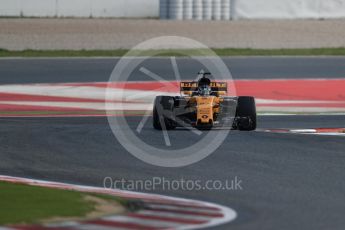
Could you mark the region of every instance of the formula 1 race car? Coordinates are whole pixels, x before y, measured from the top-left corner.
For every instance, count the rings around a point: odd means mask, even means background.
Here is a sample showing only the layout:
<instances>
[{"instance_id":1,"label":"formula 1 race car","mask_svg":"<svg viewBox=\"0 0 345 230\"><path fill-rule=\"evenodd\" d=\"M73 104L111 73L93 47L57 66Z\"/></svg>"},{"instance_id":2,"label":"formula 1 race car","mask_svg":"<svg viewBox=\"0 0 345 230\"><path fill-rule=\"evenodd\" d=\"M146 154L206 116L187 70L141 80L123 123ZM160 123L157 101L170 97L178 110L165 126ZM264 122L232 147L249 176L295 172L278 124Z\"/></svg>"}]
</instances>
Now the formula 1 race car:
<instances>
[{"instance_id":1,"label":"formula 1 race car","mask_svg":"<svg viewBox=\"0 0 345 230\"><path fill-rule=\"evenodd\" d=\"M181 96L158 96L155 98L153 112L153 128L160 130L171 130L180 127L192 126L198 129L210 129L214 127L228 127L232 129L250 131L256 129L256 112L255 99L250 96L245 96L233 97L225 96L227 93L227 82L214 82L210 80L211 73L199 73L200 76L198 81L184 82L180 82L180 88Z\"/></svg>"}]
</instances>

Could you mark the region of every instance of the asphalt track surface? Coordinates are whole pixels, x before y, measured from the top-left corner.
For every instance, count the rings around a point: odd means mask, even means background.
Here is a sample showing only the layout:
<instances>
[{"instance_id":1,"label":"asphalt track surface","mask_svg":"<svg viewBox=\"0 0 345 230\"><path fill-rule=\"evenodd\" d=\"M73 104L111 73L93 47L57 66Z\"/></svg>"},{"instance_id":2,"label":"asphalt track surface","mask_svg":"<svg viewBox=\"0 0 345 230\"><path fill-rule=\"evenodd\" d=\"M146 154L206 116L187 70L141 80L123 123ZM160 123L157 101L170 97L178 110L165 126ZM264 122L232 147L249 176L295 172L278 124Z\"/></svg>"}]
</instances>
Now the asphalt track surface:
<instances>
[{"instance_id":1,"label":"asphalt track surface","mask_svg":"<svg viewBox=\"0 0 345 230\"><path fill-rule=\"evenodd\" d=\"M114 179L141 180L163 177L170 180L188 179L205 181L210 180L230 180L237 176L242 182L242 190L169 190L158 187L153 191L144 191L214 202L231 207L238 212L238 218L233 222L214 229L343 229L345 225L344 213L345 169L345 141L344 137L277 133L231 131L224 143L211 155L205 159L192 165L180 168L163 168L149 165L140 161L128 153L117 140L112 133L106 118L101 117L78 118L1 118L0 153L0 174L99 186L103 186L103 179L108 176ZM103 59L47 59L35 59L29 60L16 59L12 60L0 60L0 83L32 83L92 81L104 81L111 72L113 60ZM248 58L228 59L239 64L232 66L234 78L296 78L300 76L318 78L340 78L345 76L345 58L286 58ZM261 116L258 121L259 129L287 128L345 127L345 116L315 116ZM192 133L186 130L169 131L173 146L188 142L192 143L196 140ZM160 146L164 145L162 133L152 130L150 119L143 130L147 142L152 142ZM135 129L140 121L141 117L127 117L131 129ZM257 67L255 71L250 69L250 64ZM292 67L296 72L286 73Z\"/></svg>"},{"instance_id":2,"label":"asphalt track surface","mask_svg":"<svg viewBox=\"0 0 345 230\"><path fill-rule=\"evenodd\" d=\"M0 84L37 83L95 82L100 81L108 81L112 71L119 60L118 58L53 58L49 59L39 58L27 59L16 58L12 59L0 59ZM239 58L223 58L223 60L230 70L234 79L273 79L318 78L345 78L345 57L321 57L311 58L307 57L303 58L289 57L285 58L265 57L241 57ZM144 61L142 65L151 71L161 76L166 80L175 80L173 69L169 58L155 58ZM186 58L178 58L177 62L181 75L181 79L194 79L198 71L206 68L196 61ZM128 80L153 80L135 69Z\"/></svg>"}]
</instances>

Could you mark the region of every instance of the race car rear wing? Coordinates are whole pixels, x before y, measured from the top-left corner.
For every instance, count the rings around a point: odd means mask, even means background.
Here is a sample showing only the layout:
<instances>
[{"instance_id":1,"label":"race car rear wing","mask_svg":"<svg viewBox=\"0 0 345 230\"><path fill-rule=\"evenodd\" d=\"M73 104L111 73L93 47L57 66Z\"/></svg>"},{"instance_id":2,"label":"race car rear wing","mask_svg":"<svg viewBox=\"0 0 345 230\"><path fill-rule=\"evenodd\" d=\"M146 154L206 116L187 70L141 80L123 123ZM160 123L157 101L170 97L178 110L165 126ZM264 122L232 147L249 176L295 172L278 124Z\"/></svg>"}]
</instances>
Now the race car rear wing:
<instances>
[{"instance_id":1,"label":"race car rear wing","mask_svg":"<svg viewBox=\"0 0 345 230\"><path fill-rule=\"evenodd\" d=\"M188 95L190 96L194 94L192 93L197 93L198 91L198 83L196 82L181 82L180 85L180 90L181 94ZM218 95L226 95L228 90L227 89L227 82L212 82L210 83L211 91L212 93Z\"/></svg>"}]
</instances>

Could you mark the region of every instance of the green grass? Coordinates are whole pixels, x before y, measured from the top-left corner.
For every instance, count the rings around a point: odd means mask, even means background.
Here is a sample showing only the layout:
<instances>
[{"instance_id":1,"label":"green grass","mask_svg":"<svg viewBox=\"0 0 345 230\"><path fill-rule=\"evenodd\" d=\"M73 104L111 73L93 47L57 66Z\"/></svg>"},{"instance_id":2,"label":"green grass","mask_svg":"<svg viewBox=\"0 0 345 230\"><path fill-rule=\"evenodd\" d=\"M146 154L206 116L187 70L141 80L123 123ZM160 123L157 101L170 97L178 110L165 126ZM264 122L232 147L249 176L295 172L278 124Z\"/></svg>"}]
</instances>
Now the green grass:
<instances>
[{"instance_id":1,"label":"green grass","mask_svg":"<svg viewBox=\"0 0 345 230\"><path fill-rule=\"evenodd\" d=\"M345 47L340 47L338 48L325 48L303 49L251 49L247 48L241 49L235 48L213 49L216 54L220 56L321 56L345 56ZM120 57L126 54L129 51L124 49L112 50L35 50L13 51L2 49L0 49L0 57ZM132 51L130 56L149 56L153 55L158 56L204 56L210 53L205 50L199 50L195 49L185 50L180 50L169 49L165 50L160 50Z\"/></svg>"},{"instance_id":2,"label":"green grass","mask_svg":"<svg viewBox=\"0 0 345 230\"><path fill-rule=\"evenodd\" d=\"M123 49L115 50L31 50L15 51L11 51L3 49L0 49L0 57L91 57L102 56L107 57L116 56L116 57L125 55L128 51L129 50L121 50Z\"/></svg>"},{"instance_id":3,"label":"green grass","mask_svg":"<svg viewBox=\"0 0 345 230\"><path fill-rule=\"evenodd\" d=\"M225 49L214 49L215 52L220 56L341 56L345 55L345 47L341 47L337 48L324 48L302 49L233 49L229 48Z\"/></svg>"},{"instance_id":4,"label":"green grass","mask_svg":"<svg viewBox=\"0 0 345 230\"><path fill-rule=\"evenodd\" d=\"M15 184L4 182L0 182L0 225L17 224L30 223L28 224L37 223L43 219L54 217L82 217L94 210L94 204L91 202L86 202L83 197L83 194L79 192L53 189L27 185Z\"/></svg>"}]
</instances>

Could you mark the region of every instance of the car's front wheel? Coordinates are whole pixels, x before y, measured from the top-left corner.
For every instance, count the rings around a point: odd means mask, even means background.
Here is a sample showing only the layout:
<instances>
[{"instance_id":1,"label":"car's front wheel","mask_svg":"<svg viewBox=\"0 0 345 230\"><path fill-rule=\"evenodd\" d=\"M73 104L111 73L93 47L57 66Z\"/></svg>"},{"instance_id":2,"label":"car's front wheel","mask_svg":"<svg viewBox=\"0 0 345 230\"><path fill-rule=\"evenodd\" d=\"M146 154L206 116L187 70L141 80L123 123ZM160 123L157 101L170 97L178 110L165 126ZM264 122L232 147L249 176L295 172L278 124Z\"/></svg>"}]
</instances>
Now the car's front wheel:
<instances>
[{"instance_id":1,"label":"car's front wheel","mask_svg":"<svg viewBox=\"0 0 345 230\"><path fill-rule=\"evenodd\" d=\"M255 101L254 97L246 96L241 96L239 97L238 97L236 113L236 117L241 119L239 120L241 121L237 124L238 129L241 130L246 131L250 131L255 130L257 125L256 108Z\"/></svg>"},{"instance_id":2,"label":"car's front wheel","mask_svg":"<svg viewBox=\"0 0 345 230\"><path fill-rule=\"evenodd\" d=\"M174 117L173 108L174 110L174 98L169 96L157 96L155 99L153 111L153 127L158 130L166 129L167 130L175 129L176 127L176 123Z\"/></svg>"}]
</instances>

